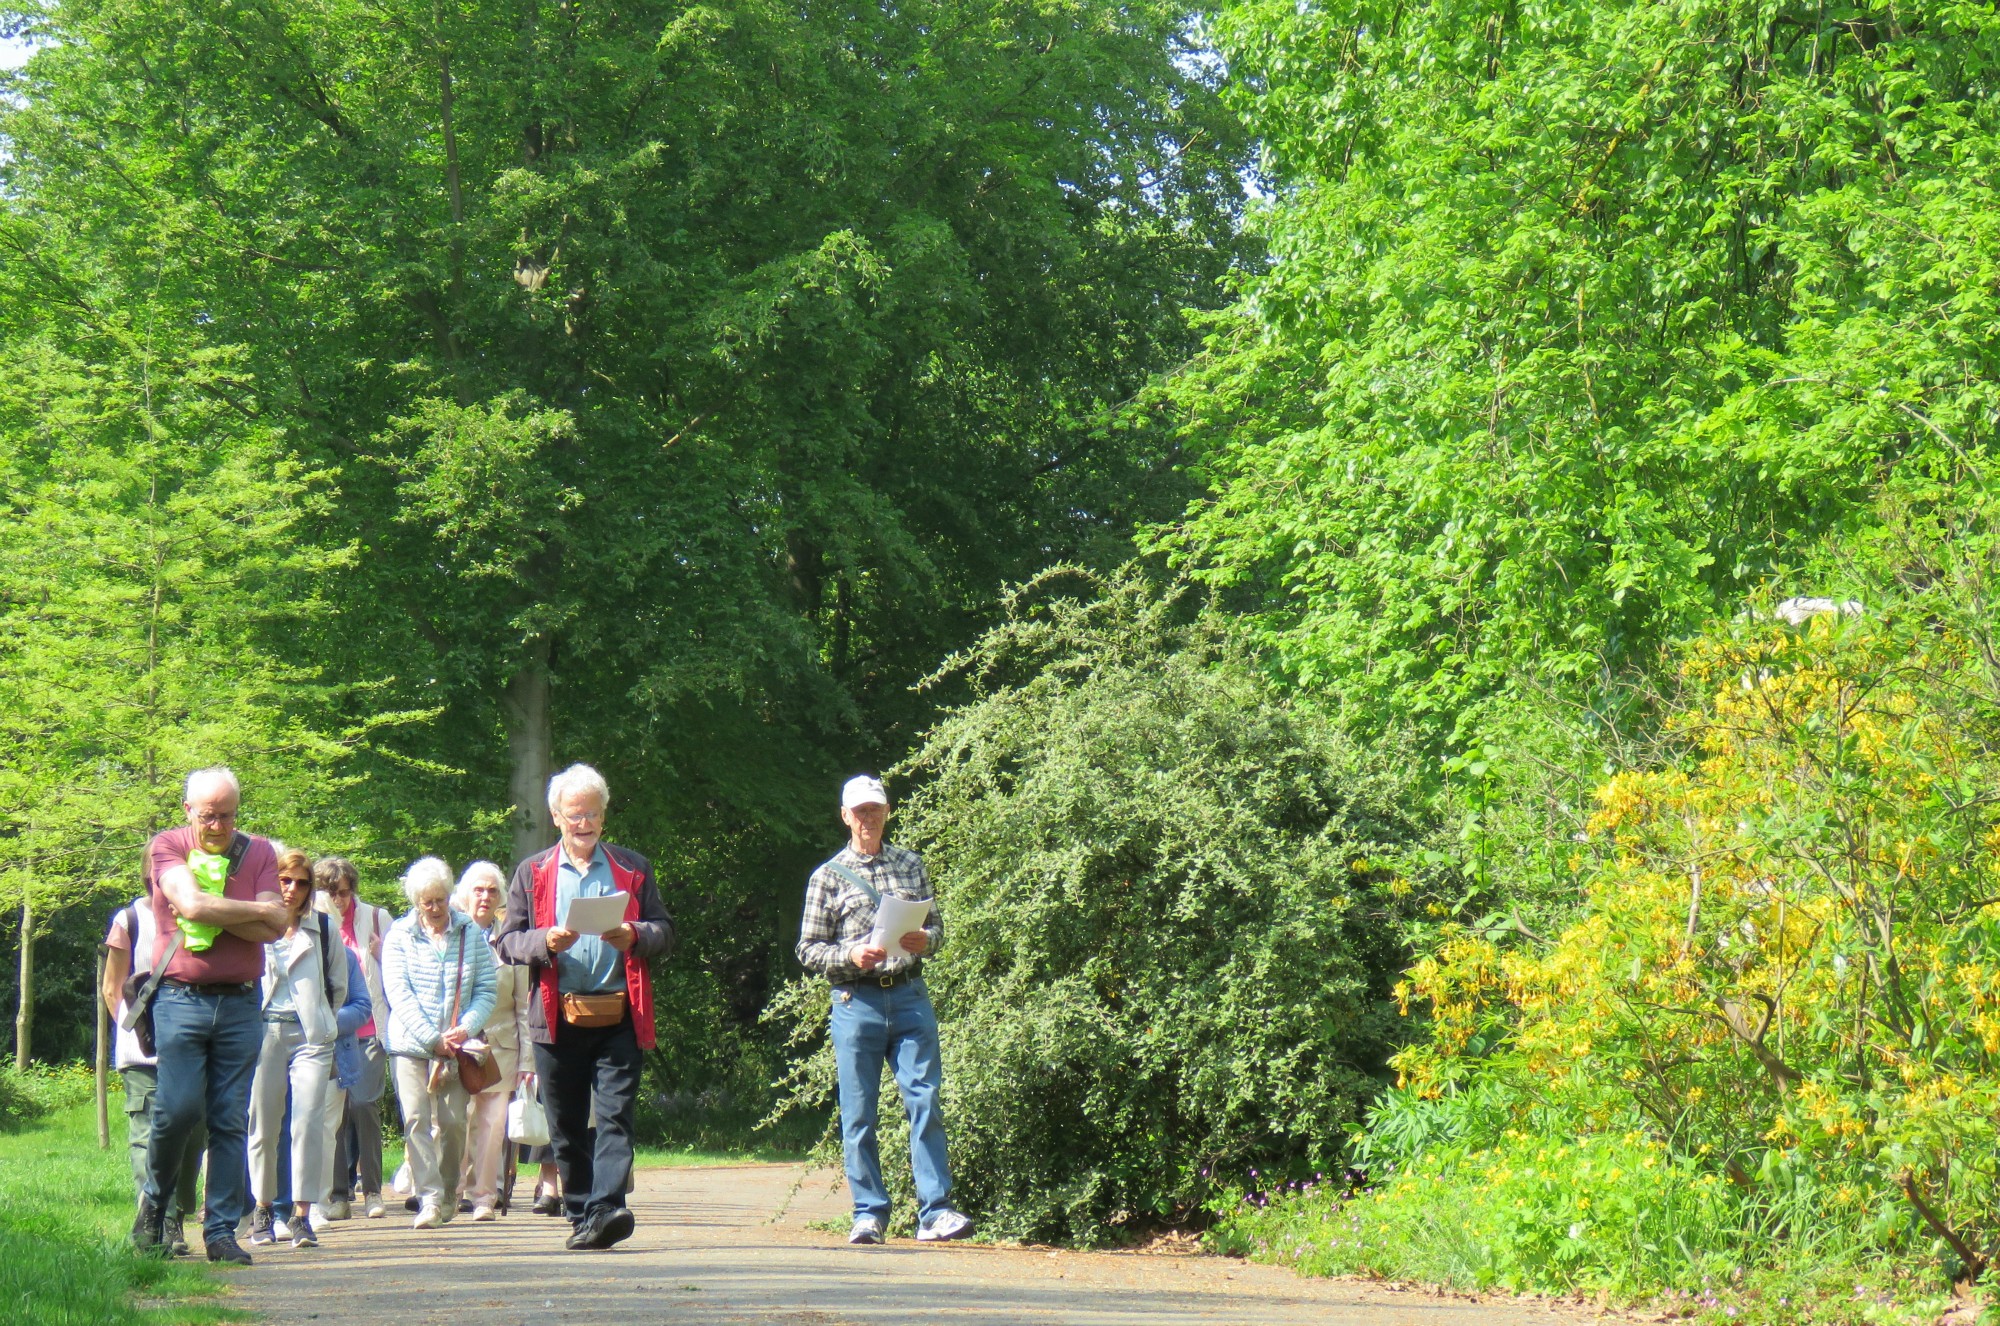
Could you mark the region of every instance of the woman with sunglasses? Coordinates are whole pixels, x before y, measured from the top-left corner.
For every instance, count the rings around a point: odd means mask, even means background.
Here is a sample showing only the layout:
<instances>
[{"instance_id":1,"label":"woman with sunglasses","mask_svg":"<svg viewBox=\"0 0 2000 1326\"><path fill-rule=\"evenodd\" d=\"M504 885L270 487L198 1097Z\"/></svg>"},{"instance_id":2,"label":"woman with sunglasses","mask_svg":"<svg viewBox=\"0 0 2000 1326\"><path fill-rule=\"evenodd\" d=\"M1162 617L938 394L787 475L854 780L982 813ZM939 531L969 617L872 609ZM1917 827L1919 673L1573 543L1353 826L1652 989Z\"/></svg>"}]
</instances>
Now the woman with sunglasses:
<instances>
[{"instance_id":1,"label":"woman with sunglasses","mask_svg":"<svg viewBox=\"0 0 2000 1326\"><path fill-rule=\"evenodd\" d=\"M311 1202L324 1199L331 1185L330 1134L325 1122L341 1010L353 999L366 1006L366 989L350 992L348 956L331 918L311 911L313 884L309 857L302 851L280 847L276 856L280 897L289 917L285 935L267 944L262 981L264 1034L252 1087L249 1152L252 1192L257 1202L252 1214L251 1243L267 1244L275 1240L274 1196L278 1191L280 1151L289 1152L293 1200L287 1223L293 1248L318 1245L309 1212ZM287 1135L286 1112L289 1094L292 1124Z\"/></svg>"}]
</instances>

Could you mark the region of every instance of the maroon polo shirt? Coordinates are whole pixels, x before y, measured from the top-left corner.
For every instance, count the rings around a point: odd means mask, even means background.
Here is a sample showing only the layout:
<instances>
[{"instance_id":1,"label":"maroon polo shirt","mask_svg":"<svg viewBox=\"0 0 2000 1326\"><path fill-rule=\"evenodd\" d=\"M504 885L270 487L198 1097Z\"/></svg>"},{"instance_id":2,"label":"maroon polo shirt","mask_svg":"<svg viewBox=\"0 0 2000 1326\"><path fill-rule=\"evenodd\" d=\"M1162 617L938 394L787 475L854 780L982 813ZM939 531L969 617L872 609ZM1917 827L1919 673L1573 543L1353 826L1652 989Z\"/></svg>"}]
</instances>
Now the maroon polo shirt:
<instances>
[{"instance_id":1,"label":"maroon polo shirt","mask_svg":"<svg viewBox=\"0 0 2000 1326\"><path fill-rule=\"evenodd\" d=\"M264 945L223 931L206 951L195 953L184 946L177 950L165 971L166 978L196 984L255 982L262 976ZM170 867L187 864L188 854L198 846L195 831L190 825L164 831L154 837L148 849L148 870L152 883L150 893L159 939L154 962L175 930L175 920L168 898L156 883ZM260 894L279 894L275 851L267 839L254 835L238 869L227 877L223 897L256 902Z\"/></svg>"}]
</instances>

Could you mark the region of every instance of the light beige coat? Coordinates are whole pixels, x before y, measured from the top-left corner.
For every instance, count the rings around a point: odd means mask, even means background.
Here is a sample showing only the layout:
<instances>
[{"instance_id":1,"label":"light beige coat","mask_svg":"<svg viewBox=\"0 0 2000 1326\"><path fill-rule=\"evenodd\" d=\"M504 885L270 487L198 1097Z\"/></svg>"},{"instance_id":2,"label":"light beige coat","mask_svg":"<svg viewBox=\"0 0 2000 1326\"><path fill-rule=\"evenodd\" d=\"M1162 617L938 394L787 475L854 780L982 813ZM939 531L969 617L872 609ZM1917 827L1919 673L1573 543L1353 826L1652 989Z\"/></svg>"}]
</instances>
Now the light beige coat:
<instances>
[{"instance_id":1,"label":"light beige coat","mask_svg":"<svg viewBox=\"0 0 2000 1326\"><path fill-rule=\"evenodd\" d=\"M495 1006L481 1036L492 1049L500 1076L487 1091L513 1094L516 1071L533 1071L532 1058L524 1066L521 1057L529 1043L527 1031L530 1005L534 992L531 968L500 962L496 951L497 977Z\"/></svg>"}]
</instances>

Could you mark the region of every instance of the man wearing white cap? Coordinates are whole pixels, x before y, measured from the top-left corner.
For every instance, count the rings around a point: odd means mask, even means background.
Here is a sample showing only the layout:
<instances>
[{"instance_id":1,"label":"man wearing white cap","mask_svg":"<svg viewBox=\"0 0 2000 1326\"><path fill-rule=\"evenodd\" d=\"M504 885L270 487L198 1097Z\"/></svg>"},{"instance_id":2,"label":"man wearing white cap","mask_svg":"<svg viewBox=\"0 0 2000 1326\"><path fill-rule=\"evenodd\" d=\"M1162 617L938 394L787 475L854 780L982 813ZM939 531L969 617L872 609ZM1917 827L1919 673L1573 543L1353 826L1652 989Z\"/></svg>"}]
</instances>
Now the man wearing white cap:
<instances>
[{"instance_id":1,"label":"man wearing white cap","mask_svg":"<svg viewBox=\"0 0 2000 1326\"><path fill-rule=\"evenodd\" d=\"M918 853L883 842L889 803L882 782L866 775L849 779L842 791L841 817L849 832L849 844L815 871L809 881L797 955L804 967L827 978L832 987L830 1022L838 1069L844 1166L855 1208L849 1243L882 1243L888 1223L889 1201L882 1178L877 1135L879 1087L885 1058L892 1068L909 1118L912 1166L919 1206L917 1239L942 1242L969 1234L972 1222L948 1205L951 1181L939 1095L942 1075L937 1022L922 976L922 958L939 947L943 930L925 867ZM921 926L891 937L874 934L884 898L930 904Z\"/></svg>"}]
</instances>

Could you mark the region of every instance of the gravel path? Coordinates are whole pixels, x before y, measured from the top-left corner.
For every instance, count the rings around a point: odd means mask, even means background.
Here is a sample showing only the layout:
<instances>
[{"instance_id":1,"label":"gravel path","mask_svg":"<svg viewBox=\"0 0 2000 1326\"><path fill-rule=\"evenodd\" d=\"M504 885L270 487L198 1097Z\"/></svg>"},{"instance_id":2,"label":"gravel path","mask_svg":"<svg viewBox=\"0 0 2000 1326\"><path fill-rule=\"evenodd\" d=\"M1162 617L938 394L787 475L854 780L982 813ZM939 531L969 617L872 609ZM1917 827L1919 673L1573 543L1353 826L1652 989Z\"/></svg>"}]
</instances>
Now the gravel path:
<instances>
[{"instance_id":1,"label":"gravel path","mask_svg":"<svg viewBox=\"0 0 2000 1326\"><path fill-rule=\"evenodd\" d=\"M524 1213L479 1225L462 1216L441 1230L412 1231L408 1217L341 1222L325 1228L319 1249L256 1248L256 1266L233 1274L237 1304L269 1322L397 1323L401 1326L541 1326L556 1322L691 1326L870 1326L944 1322L978 1326L1171 1326L1199 1323L1346 1326L1570 1326L1603 1318L1540 1304L1436 1298L1356 1282L1303 1279L1283 1270L1210 1256L1076 1252L896 1241L878 1248L851 1248L836 1234L807 1227L810 1220L846 1217L845 1188L788 1165L644 1170L632 1201L639 1225L633 1239L611 1252L580 1254L563 1250L564 1222Z\"/></svg>"}]
</instances>

